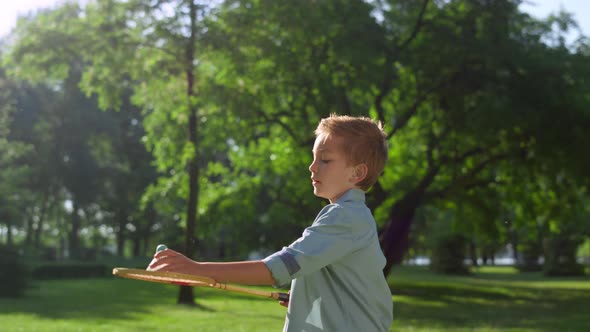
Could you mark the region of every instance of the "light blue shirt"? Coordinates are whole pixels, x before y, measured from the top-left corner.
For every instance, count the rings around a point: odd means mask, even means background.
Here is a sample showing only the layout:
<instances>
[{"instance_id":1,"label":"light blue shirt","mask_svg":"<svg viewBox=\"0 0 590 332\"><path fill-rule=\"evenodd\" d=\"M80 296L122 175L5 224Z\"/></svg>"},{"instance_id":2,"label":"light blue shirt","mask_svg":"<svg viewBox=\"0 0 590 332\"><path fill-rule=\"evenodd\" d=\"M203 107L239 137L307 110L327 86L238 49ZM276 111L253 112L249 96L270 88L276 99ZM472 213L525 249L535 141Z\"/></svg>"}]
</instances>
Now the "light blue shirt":
<instances>
[{"instance_id":1,"label":"light blue shirt","mask_svg":"<svg viewBox=\"0 0 590 332\"><path fill-rule=\"evenodd\" d=\"M361 189L351 189L334 203L326 206L322 209L311 226L305 229L301 237L287 247L263 260L271 272L278 286L288 285L291 281L291 295L283 332L351 331L358 332L389 331L393 318L393 309L392 296L382 271L386 261L379 244L375 221L370 211L365 204L365 194Z\"/></svg>"}]
</instances>

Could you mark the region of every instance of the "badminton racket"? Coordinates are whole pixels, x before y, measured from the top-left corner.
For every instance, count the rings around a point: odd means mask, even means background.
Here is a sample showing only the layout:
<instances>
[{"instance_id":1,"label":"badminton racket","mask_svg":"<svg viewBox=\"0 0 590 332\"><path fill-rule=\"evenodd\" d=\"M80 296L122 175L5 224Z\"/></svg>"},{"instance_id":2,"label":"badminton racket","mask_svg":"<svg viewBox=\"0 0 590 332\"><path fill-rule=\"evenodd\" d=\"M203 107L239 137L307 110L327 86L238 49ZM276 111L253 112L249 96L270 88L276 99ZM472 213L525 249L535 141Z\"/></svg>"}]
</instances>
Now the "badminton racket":
<instances>
[{"instance_id":1,"label":"badminton racket","mask_svg":"<svg viewBox=\"0 0 590 332\"><path fill-rule=\"evenodd\" d=\"M282 301L289 301L289 294L276 292L272 292L242 287L220 283L209 277L170 272L154 271L150 271L139 269L134 269L117 267L113 269L113 275L125 278L152 282L184 286L207 287L239 293L272 299Z\"/></svg>"}]
</instances>

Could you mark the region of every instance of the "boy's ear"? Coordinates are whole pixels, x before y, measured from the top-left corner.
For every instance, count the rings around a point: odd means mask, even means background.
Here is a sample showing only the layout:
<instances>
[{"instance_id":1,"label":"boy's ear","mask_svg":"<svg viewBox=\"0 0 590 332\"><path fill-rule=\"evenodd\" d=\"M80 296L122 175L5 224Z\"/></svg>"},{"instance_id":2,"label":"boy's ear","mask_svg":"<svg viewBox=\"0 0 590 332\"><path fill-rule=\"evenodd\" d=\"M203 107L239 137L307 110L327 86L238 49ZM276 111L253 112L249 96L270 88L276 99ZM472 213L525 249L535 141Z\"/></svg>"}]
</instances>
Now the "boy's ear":
<instances>
[{"instance_id":1,"label":"boy's ear","mask_svg":"<svg viewBox=\"0 0 590 332\"><path fill-rule=\"evenodd\" d=\"M352 180L355 184L365 179L368 173L368 168L366 164L362 163L363 164L356 165L354 168L353 176Z\"/></svg>"}]
</instances>

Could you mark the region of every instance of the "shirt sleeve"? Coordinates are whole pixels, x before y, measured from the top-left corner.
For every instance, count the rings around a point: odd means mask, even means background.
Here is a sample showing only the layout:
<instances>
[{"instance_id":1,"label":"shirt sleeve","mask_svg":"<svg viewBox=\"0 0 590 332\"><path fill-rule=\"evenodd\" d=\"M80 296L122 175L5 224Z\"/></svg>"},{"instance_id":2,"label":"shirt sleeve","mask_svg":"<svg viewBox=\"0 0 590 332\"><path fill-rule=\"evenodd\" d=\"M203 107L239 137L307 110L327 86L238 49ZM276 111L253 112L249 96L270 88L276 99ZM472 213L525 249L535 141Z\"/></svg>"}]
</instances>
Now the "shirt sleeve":
<instances>
[{"instance_id":1,"label":"shirt sleeve","mask_svg":"<svg viewBox=\"0 0 590 332\"><path fill-rule=\"evenodd\" d=\"M323 209L310 227L306 228L301 237L294 242L288 247L284 247L281 251L274 253L263 260L271 272L278 286L286 285L293 279L315 271L336 261L356 249L355 230L352 218L348 217L343 208L337 205L328 205Z\"/></svg>"}]
</instances>

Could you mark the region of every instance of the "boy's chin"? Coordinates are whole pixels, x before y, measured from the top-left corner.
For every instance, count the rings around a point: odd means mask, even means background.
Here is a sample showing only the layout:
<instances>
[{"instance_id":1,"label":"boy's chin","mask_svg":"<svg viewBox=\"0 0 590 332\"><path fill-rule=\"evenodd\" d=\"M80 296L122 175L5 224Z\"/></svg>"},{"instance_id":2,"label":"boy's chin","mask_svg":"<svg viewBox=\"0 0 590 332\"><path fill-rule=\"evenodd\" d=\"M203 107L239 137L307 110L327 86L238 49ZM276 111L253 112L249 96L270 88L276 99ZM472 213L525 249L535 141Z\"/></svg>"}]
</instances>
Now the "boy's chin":
<instances>
[{"instance_id":1,"label":"boy's chin","mask_svg":"<svg viewBox=\"0 0 590 332\"><path fill-rule=\"evenodd\" d=\"M314 191L314 195L319 198L326 200L327 200L331 203L333 203L335 200L331 198L324 194L316 194Z\"/></svg>"},{"instance_id":2,"label":"boy's chin","mask_svg":"<svg viewBox=\"0 0 590 332\"><path fill-rule=\"evenodd\" d=\"M327 199L329 199L326 195L319 191L315 188L314 189L313 194L317 197Z\"/></svg>"}]
</instances>

